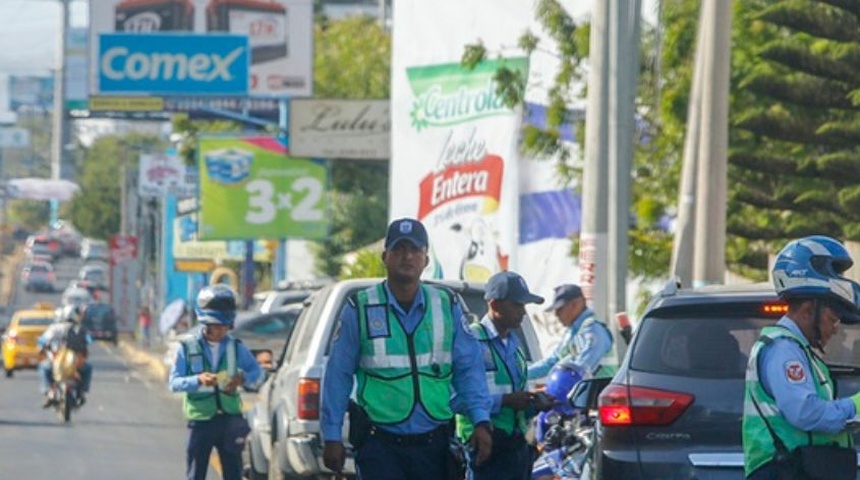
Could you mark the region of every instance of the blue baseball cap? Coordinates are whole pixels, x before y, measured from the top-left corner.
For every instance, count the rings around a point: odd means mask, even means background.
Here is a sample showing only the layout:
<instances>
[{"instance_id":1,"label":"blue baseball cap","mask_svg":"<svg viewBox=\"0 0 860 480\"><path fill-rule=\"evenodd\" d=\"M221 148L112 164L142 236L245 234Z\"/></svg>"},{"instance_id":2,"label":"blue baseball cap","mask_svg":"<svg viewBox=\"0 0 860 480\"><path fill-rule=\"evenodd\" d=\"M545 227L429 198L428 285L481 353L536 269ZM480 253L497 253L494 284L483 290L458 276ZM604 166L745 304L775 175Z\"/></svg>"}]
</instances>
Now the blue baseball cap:
<instances>
[{"instance_id":1,"label":"blue baseball cap","mask_svg":"<svg viewBox=\"0 0 860 480\"><path fill-rule=\"evenodd\" d=\"M533 303L540 304L544 302L544 298L540 296L530 293L527 285L524 279L516 273L509 271L504 271L495 274L489 279L485 285L485 293L484 298L487 300L510 300L516 303L524 304Z\"/></svg>"},{"instance_id":2,"label":"blue baseball cap","mask_svg":"<svg viewBox=\"0 0 860 480\"><path fill-rule=\"evenodd\" d=\"M554 301L546 309L546 311L555 311L569 301L583 297L582 289L578 285L570 284L556 286L554 293Z\"/></svg>"},{"instance_id":3,"label":"blue baseball cap","mask_svg":"<svg viewBox=\"0 0 860 480\"><path fill-rule=\"evenodd\" d=\"M401 218L393 221L388 228L384 246L385 250L389 250L402 240L408 240L414 245L419 248L427 248L429 244L427 231L420 221L410 218Z\"/></svg>"}]
</instances>

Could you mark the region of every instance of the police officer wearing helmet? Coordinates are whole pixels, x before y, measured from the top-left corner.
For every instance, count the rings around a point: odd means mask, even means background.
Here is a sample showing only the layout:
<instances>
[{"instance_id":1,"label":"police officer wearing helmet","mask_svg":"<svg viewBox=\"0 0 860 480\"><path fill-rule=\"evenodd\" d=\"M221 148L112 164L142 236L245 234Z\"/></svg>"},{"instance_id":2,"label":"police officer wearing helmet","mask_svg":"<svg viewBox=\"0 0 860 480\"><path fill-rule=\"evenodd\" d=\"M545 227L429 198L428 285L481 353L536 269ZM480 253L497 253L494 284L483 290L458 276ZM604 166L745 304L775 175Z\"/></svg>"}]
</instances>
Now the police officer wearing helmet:
<instances>
[{"instance_id":1,"label":"police officer wearing helmet","mask_svg":"<svg viewBox=\"0 0 860 480\"><path fill-rule=\"evenodd\" d=\"M483 463L490 454L492 441L489 419L490 404L479 345L467 329L462 309L452 292L420 282L420 275L428 263L428 237L424 226L416 219L404 218L390 223L386 237L383 258L387 272L386 280L356 294L343 311L322 382L321 429L325 444L323 456L325 466L335 472L342 472L345 456L341 430L356 380L356 405L350 409L350 428L355 427L357 418L367 418L367 427L350 439L357 449L356 464L360 478L376 480L438 480L446 478L453 413L449 402L452 389L463 398L464 408L475 427L472 437L477 463Z\"/></svg>"},{"instance_id":2,"label":"police officer wearing helmet","mask_svg":"<svg viewBox=\"0 0 860 480\"><path fill-rule=\"evenodd\" d=\"M772 272L774 286L779 297L788 303L788 311L776 324L762 329L761 336L752 348L746 374L745 402L742 432L746 475L752 480L826 478L831 479L856 478L856 458L851 433L846 429L847 423L860 412L860 394L845 398L836 398L834 383L829 370L820 356L841 322L857 324L860 284L841 276L853 263L845 247L834 239L823 236L809 236L791 242L778 253Z\"/></svg>"},{"instance_id":3,"label":"police officer wearing helmet","mask_svg":"<svg viewBox=\"0 0 860 480\"><path fill-rule=\"evenodd\" d=\"M470 325L473 335L480 341L486 378L492 400L491 419L493 426L493 451L488 461L481 466L470 464L467 478L471 480L525 480L531 477L532 463L532 451L525 438L529 421L538 411L549 409L553 404L552 399L536 395L526 389L527 384L526 358L517 338L512 332L520 326L526 314L525 304L545 302L543 298L530 292L524 279L514 272L506 271L494 274L485 284L485 298L488 304L488 311L479 323ZM457 431L461 441L467 442L471 436L474 426L467 416L457 414ZM451 402L455 410L459 410L460 395L455 395Z\"/></svg>"},{"instance_id":4,"label":"police officer wearing helmet","mask_svg":"<svg viewBox=\"0 0 860 480\"><path fill-rule=\"evenodd\" d=\"M261 369L250 352L241 342L229 335L236 313L236 295L227 285L217 284L205 287L199 292L195 305L195 313L203 328L192 337L183 340L169 377L169 389L174 392L184 392L183 406L189 429L187 452L187 480L205 480L207 473L210 455L213 448L217 449L223 471L223 480L240 480L242 475L242 460L241 455L249 426L242 415L240 394L237 390L238 386L252 387L262 375Z\"/></svg>"},{"instance_id":5,"label":"police officer wearing helmet","mask_svg":"<svg viewBox=\"0 0 860 480\"><path fill-rule=\"evenodd\" d=\"M85 306L74 304L70 304L56 310L56 323L52 324L37 340L39 347L56 355L63 346L86 359L88 352L88 346L92 341L91 336L82 323ZM54 403L49 393L53 381L52 354L39 363L40 392L46 396L42 405L45 409ZM91 363L84 361L78 369L81 379L81 391L78 397L79 405L85 404L85 396L90 390L93 369Z\"/></svg>"}]
</instances>

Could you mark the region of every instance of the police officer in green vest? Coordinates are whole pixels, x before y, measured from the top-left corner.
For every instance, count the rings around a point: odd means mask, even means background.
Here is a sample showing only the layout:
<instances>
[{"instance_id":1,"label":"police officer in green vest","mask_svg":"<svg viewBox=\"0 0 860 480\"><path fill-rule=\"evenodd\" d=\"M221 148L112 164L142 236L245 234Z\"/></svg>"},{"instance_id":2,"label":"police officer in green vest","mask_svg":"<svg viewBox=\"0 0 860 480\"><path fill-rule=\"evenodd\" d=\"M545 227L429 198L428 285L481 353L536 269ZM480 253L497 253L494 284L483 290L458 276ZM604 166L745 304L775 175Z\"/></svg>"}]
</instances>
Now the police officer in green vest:
<instances>
[{"instance_id":1,"label":"police officer in green vest","mask_svg":"<svg viewBox=\"0 0 860 480\"><path fill-rule=\"evenodd\" d=\"M857 467L851 434L845 428L860 410L860 394L847 398L836 398L834 383L829 370L820 356L841 322L856 323L860 286L842 275L853 263L845 247L834 239L823 236L810 236L788 243L777 256L772 273L775 289L779 296L788 303L788 312L776 324L762 329L761 336L752 348L747 369L742 433L746 476L755 480L825 478L855 478ZM820 448L809 449L810 445L832 445L824 454ZM808 468L821 468L823 477L815 476ZM806 457L807 467L800 457Z\"/></svg>"},{"instance_id":2,"label":"police officer in green vest","mask_svg":"<svg viewBox=\"0 0 860 480\"><path fill-rule=\"evenodd\" d=\"M386 236L383 257L387 272L386 280L358 293L342 312L323 378L321 402L321 432L325 443L323 456L325 467L340 473L346 460L341 429L354 384L356 400L350 410L350 427L353 431L361 417L366 428L350 438L356 450L356 465L359 476L366 480L441 480L448 477L449 445L454 433L451 428L453 413L450 403L452 390L460 396L469 420L476 425L471 439L478 464L489 458L492 446L490 404L479 345L467 328L461 307L452 292L420 282L420 277L428 262L428 235L423 225L415 219L403 218L391 222Z\"/></svg>"},{"instance_id":3,"label":"police officer in green vest","mask_svg":"<svg viewBox=\"0 0 860 480\"><path fill-rule=\"evenodd\" d=\"M493 427L493 451L488 461L479 466L470 465L467 480L525 480L531 477L532 463L532 452L524 437L529 420L536 412L552 408L553 402L526 390L526 358L517 338L512 332L520 326L526 314L525 304L543 304L543 298L530 292L524 279L515 272L498 272L487 281L485 288L485 298L488 303L488 311L481 321L470 326L475 336L481 343L484 369L488 386L493 402L491 417ZM457 425L458 435L462 441L469 442L474 425L465 415L457 415ZM455 396L451 403L457 410L459 398Z\"/></svg>"},{"instance_id":4,"label":"police officer in green vest","mask_svg":"<svg viewBox=\"0 0 860 480\"><path fill-rule=\"evenodd\" d=\"M262 375L261 369L248 349L238 340L229 335L236 313L236 296L228 286L221 284L201 288L196 301L195 310L198 321L204 326L199 332L183 340L169 377L169 389L174 392L184 392L183 407L189 430L187 453L187 480L205 480L207 473L210 455L213 448L217 449L222 467L224 480L240 480L242 476L242 460L241 455L248 430L248 426L242 414L239 386L252 387Z\"/></svg>"}]
</instances>

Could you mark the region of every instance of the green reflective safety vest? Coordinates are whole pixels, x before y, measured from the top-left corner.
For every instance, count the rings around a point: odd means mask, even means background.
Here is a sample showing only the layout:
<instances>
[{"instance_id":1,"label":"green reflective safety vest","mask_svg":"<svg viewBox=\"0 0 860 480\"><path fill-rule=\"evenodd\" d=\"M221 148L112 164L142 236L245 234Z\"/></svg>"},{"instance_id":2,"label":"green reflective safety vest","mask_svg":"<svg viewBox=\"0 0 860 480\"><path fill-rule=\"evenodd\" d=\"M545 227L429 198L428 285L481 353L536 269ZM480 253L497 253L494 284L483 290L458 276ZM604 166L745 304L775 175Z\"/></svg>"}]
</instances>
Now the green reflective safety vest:
<instances>
[{"instance_id":1,"label":"green reflective safety vest","mask_svg":"<svg viewBox=\"0 0 860 480\"><path fill-rule=\"evenodd\" d=\"M470 326L473 334L480 342L484 361L485 373L489 392L491 396L502 395L519 391L524 391L526 387L527 366L525 357L520 347L516 350L517 368L520 374L520 380L517 385L513 385L513 376L509 368L504 362L503 357L492 344L489 333L484 325L477 323ZM508 406L502 406L499 412L491 416L491 421L495 429L501 430L507 435L511 435L516 431L525 434L528 427L527 419L524 411L514 409ZM474 427L471 421L465 415L457 414L456 419L458 437L465 442L471 437Z\"/></svg>"},{"instance_id":2,"label":"green reflective safety vest","mask_svg":"<svg viewBox=\"0 0 860 480\"><path fill-rule=\"evenodd\" d=\"M421 285L425 303L424 315L413 332L408 334L389 306L384 286L380 284L357 293L356 299L360 336L359 368L356 373L357 385L357 403L366 410L370 419L376 424L397 424L407 419L419 403L431 418L442 423L454 417L449 404L452 372L452 356L454 320L451 313L452 304L448 293L427 285Z\"/></svg>"},{"instance_id":3,"label":"green reflective safety vest","mask_svg":"<svg viewBox=\"0 0 860 480\"><path fill-rule=\"evenodd\" d=\"M241 399L238 390L230 394L225 393L217 386L200 386L196 392L186 392L183 399L184 416L189 420L209 420L218 413L219 403L221 412L234 415L241 414ZM196 375L203 372L209 372L221 375L223 373L228 379L233 377L237 371L236 361L237 355L236 341L232 338L228 338L225 354L221 358L217 369L212 369L208 356L203 349L201 339L193 338L181 342L186 354L186 375Z\"/></svg>"},{"instance_id":4,"label":"green reflective safety vest","mask_svg":"<svg viewBox=\"0 0 860 480\"><path fill-rule=\"evenodd\" d=\"M806 341L798 337L789 329L778 326L770 326L762 329L761 336L752 348L746 374L742 431L745 467L745 475L748 476L760 467L773 460L776 453L774 441L765 423L765 418L789 451L804 445L839 445L845 447L853 447L852 437L847 431L836 434L803 431L792 425L785 419L779 410L774 399L768 394L759 381L758 368L758 360L761 350L778 338L787 338L796 342L801 347L812 370L813 379L818 397L828 400L834 400L834 384L826 365L814 354ZM753 402L753 398L761 411L760 415Z\"/></svg>"},{"instance_id":5,"label":"green reflective safety vest","mask_svg":"<svg viewBox=\"0 0 860 480\"><path fill-rule=\"evenodd\" d=\"M610 348L603 356L600 364L593 374L593 378L612 377L618 371L618 361L615 351L612 347L615 341L611 331L605 323L599 320L593 314L584 320L577 331L577 333L585 327L595 323L599 325L607 332L610 338ZM568 358L572 360L578 356L579 351L575 344L572 340L568 345L567 351L558 357L563 358Z\"/></svg>"}]
</instances>

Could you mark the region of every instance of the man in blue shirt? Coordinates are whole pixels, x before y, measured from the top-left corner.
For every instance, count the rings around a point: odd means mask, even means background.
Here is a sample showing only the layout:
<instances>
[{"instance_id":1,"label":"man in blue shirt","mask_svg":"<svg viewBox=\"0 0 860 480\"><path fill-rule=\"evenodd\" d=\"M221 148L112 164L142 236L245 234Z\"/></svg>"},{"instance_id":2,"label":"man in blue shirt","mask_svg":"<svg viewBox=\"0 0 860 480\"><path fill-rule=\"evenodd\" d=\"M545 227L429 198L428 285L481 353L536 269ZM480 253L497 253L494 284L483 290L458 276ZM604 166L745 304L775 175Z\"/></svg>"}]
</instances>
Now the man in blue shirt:
<instances>
[{"instance_id":1,"label":"man in blue shirt","mask_svg":"<svg viewBox=\"0 0 860 480\"><path fill-rule=\"evenodd\" d=\"M223 471L223 480L240 480L242 476L242 453L246 436L250 432L242 414L240 393L236 390L241 386L253 387L262 375L262 370L249 350L238 340L229 335L236 314L236 295L230 288L222 284L203 287L198 294L195 306L196 317L204 327L192 337L183 340L169 377L169 389L174 392L183 392L183 406L189 429L188 444L186 455L186 475L188 480L202 480L206 478L210 456L213 448L217 449Z\"/></svg>"},{"instance_id":2,"label":"man in blue shirt","mask_svg":"<svg viewBox=\"0 0 860 480\"><path fill-rule=\"evenodd\" d=\"M574 364L589 376L607 376L614 373L614 366L606 365L603 360L612 347L613 338L607 326L595 317L593 311L587 307L585 298L580 287L572 284L556 286L554 302L545 310L555 314L561 324L567 328L562 339L553 351L544 359L529 366L528 371L528 379L542 378L547 375L554 365L562 361Z\"/></svg>"},{"instance_id":3,"label":"man in blue shirt","mask_svg":"<svg viewBox=\"0 0 860 480\"><path fill-rule=\"evenodd\" d=\"M788 304L788 312L775 325L762 328L761 337L752 348L746 374L745 404L742 430L746 474L748 479L765 480L788 478L811 478L798 461L787 461L807 445L827 445L831 448L843 447L845 463L840 465L832 460L812 461L808 464L820 464L822 478L854 478L856 474L856 458L851 434L847 430L847 422L855 418L860 407L860 393L848 398L835 398L835 386L828 368L813 349L822 352L841 322L858 323L857 307L860 302L860 285L840 275L854 263L846 250L837 240L822 236L809 236L789 243L777 256L772 273L776 293Z\"/></svg>"},{"instance_id":4,"label":"man in blue shirt","mask_svg":"<svg viewBox=\"0 0 860 480\"><path fill-rule=\"evenodd\" d=\"M353 412L363 411L370 422L356 450L356 466L361 478L377 480L437 480L446 478L453 413L449 404L451 387L463 399L464 409L476 426L472 441L478 464L484 463L491 451L490 402L478 343L466 328L464 315L456 297L449 292L421 283L420 276L428 261L428 237L424 226L417 220L406 218L391 222L386 237L383 258L388 273L385 281L354 296L342 314L323 379L321 402L321 430L325 444L323 456L325 467L340 473L346 460L341 429L356 379L356 403L350 407L350 422L356 423Z\"/></svg>"},{"instance_id":5,"label":"man in blue shirt","mask_svg":"<svg viewBox=\"0 0 860 480\"><path fill-rule=\"evenodd\" d=\"M526 360L516 335L510 333L519 328L526 314L525 305L531 303L543 303L545 299L529 292L526 282L521 276L513 272L498 272L490 278L485 287L485 298L488 303L488 311L481 321L469 327L481 343L487 382L492 399L493 451L488 461L481 466L469 465L468 480L525 480L531 478L532 462L532 452L524 437L530 419L536 412L552 408L552 400L526 390ZM472 428L471 422L465 417L458 415L458 433L462 440L467 440ZM451 403L458 409L459 397L455 396Z\"/></svg>"}]
</instances>

